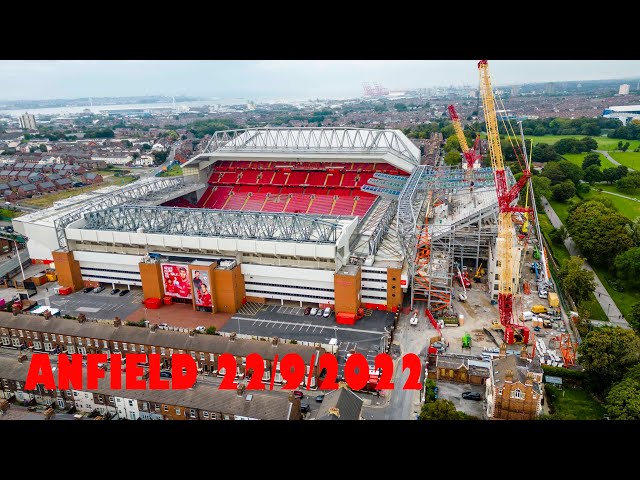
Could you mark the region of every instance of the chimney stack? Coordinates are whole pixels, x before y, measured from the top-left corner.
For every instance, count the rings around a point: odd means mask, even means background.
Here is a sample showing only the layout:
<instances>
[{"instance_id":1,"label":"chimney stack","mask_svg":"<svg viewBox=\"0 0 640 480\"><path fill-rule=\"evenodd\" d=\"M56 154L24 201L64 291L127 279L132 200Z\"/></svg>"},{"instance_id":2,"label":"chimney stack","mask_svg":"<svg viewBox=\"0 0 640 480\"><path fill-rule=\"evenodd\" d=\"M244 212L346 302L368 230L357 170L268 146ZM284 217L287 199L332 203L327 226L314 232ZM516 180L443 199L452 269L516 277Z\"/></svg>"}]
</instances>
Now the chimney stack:
<instances>
[{"instance_id":1,"label":"chimney stack","mask_svg":"<svg viewBox=\"0 0 640 480\"><path fill-rule=\"evenodd\" d=\"M23 353L19 353L17 358L19 363L22 363L28 359L27 355Z\"/></svg>"},{"instance_id":2,"label":"chimney stack","mask_svg":"<svg viewBox=\"0 0 640 480\"><path fill-rule=\"evenodd\" d=\"M238 396L242 396L244 394L245 388L246 388L244 384L238 384L237 389L237 394Z\"/></svg>"},{"instance_id":3,"label":"chimney stack","mask_svg":"<svg viewBox=\"0 0 640 480\"><path fill-rule=\"evenodd\" d=\"M520 358L527 360L528 358L528 353L527 349L525 345L523 345L523 346L520 353Z\"/></svg>"},{"instance_id":4,"label":"chimney stack","mask_svg":"<svg viewBox=\"0 0 640 480\"><path fill-rule=\"evenodd\" d=\"M113 322L113 326L117 328L121 326L122 324L120 317L116 316Z\"/></svg>"},{"instance_id":5,"label":"chimney stack","mask_svg":"<svg viewBox=\"0 0 640 480\"><path fill-rule=\"evenodd\" d=\"M43 316L45 320L49 320L52 316L51 312L49 310L45 310L45 313L44 311Z\"/></svg>"},{"instance_id":6,"label":"chimney stack","mask_svg":"<svg viewBox=\"0 0 640 480\"><path fill-rule=\"evenodd\" d=\"M232 332L229 337L230 341L235 341L237 334L236 332Z\"/></svg>"},{"instance_id":7,"label":"chimney stack","mask_svg":"<svg viewBox=\"0 0 640 480\"><path fill-rule=\"evenodd\" d=\"M528 372L526 376L525 385L528 386L532 386L534 382L533 374L532 372Z\"/></svg>"},{"instance_id":8,"label":"chimney stack","mask_svg":"<svg viewBox=\"0 0 640 480\"><path fill-rule=\"evenodd\" d=\"M277 346L279 342L279 338L276 336L275 335L272 339L272 345L273 347L277 347Z\"/></svg>"},{"instance_id":9,"label":"chimney stack","mask_svg":"<svg viewBox=\"0 0 640 480\"><path fill-rule=\"evenodd\" d=\"M194 337L196 332L194 331L196 330L190 330L189 332L189 336L192 337Z\"/></svg>"},{"instance_id":10,"label":"chimney stack","mask_svg":"<svg viewBox=\"0 0 640 480\"><path fill-rule=\"evenodd\" d=\"M150 324L149 328L151 332L155 332L158 328L158 325L156 324Z\"/></svg>"},{"instance_id":11,"label":"chimney stack","mask_svg":"<svg viewBox=\"0 0 640 480\"><path fill-rule=\"evenodd\" d=\"M509 369L505 373L505 383L512 383L513 381L513 371Z\"/></svg>"},{"instance_id":12,"label":"chimney stack","mask_svg":"<svg viewBox=\"0 0 640 480\"><path fill-rule=\"evenodd\" d=\"M79 323L83 323L86 322L87 319L85 314L84 313L80 313L77 318L77 320Z\"/></svg>"},{"instance_id":13,"label":"chimney stack","mask_svg":"<svg viewBox=\"0 0 640 480\"><path fill-rule=\"evenodd\" d=\"M506 343L503 342L500 346L499 358L505 358L506 356L506 347L507 349Z\"/></svg>"}]
</instances>

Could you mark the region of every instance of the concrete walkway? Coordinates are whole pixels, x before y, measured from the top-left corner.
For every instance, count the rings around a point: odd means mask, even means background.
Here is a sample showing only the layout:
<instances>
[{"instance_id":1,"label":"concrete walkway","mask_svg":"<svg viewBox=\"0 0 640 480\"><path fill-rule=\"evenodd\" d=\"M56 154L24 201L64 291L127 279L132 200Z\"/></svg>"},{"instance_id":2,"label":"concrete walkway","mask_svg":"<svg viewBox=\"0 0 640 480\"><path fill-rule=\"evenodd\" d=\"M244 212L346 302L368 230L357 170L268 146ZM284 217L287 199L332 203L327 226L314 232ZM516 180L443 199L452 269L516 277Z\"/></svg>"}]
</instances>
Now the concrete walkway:
<instances>
[{"instance_id":1,"label":"concrete walkway","mask_svg":"<svg viewBox=\"0 0 640 480\"><path fill-rule=\"evenodd\" d=\"M594 293L596 299L599 303L612 324L626 329L630 328L628 322L623 318L621 313L614 301L610 296L597 275L585 259L584 268L595 273L595 278L594 278L596 286ZM552 224L556 229L562 226L562 222L546 199L542 197L541 201L543 205L544 209ZM570 236L565 241L565 245L571 256L582 255Z\"/></svg>"},{"instance_id":2,"label":"concrete walkway","mask_svg":"<svg viewBox=\"0 0 640 480\"><path fill-rule=\"evenodd\" d=\"M603 155L611 162L615 165L618 166L623 165L621 164L611 157L608 151L600 150L592 150L595 152L599 153ZM629 171L635 171L634 169L627 167Z\"/></svg>"}]
</instances>

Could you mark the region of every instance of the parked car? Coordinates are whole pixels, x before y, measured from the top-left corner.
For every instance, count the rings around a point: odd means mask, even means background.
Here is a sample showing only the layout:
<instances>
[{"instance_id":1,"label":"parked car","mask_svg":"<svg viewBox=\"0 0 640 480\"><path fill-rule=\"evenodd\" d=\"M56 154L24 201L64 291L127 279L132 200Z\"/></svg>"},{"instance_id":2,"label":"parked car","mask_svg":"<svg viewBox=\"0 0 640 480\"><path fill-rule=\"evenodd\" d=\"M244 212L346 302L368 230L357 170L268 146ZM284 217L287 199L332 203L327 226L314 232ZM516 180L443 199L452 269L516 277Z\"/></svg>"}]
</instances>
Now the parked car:
<instances>
[{"instance_id":1,"label":"parked car","mask_svg":"<svg viewBox=\"0 0 640 480\"><path fill-rule=\"evenodd\" d=\"M127 289L123 289L118 295L122 297L123 296L127 295L127 294L131 291Z\"/></svg>"},{"instance_id":2,"label":"parked car","mask_svg":"<svg viewBox=\"0 0 640 480\"><path fill-rule=\"evenodd\" d=\"M160 324L158 326L159 329L166 330L168 329L168 324L164 323Z\"/></svg>"},{"instance_id":3,"label":"parked car","mask_svg":"<svg viewBox=\"0 0 640 480\"><path fill-rule=\"evenodd\" d=\"M105 290L105 287L104 286L100 286L94 289L94 293L96 293L96 294L101 292Z\"/></svg>"},{"instance_id":4,"label":"parked car","mask_svg":"<svg viewBox=\"0 0 640 480\"><path fill-rule=\"evenodd\" d=\"M536 332L540 332L541 330L542 329L538 326L537 326L532 329Z\"/></svg>"},{"instance_id":5,"label":"parked car","mask_svg":"<svg viewBox=\"0 0 640 480\"><path fill-rule=\"evenodd\" d=\"M206 330L204 326L197 326L195 329L196 332L201 333L205 333Z\"/></svg>"},{"instance_id":6,"label":"parked car","mask_svg":"<svg viewBox=\"0 0 640 480\"><path fill-rule=\"evenodd\" d=\"M95 288L93 287L87 287L83 289L84 294L85 293L88 293L92 291Z\"/></svg>"},{"instance_id":7,"label":"parked car","mask_svg":"<svg viewBox=\"0 0 640 480\"><path fill-rule=\"evenodd\" d=\"M118 289L113 289L110 293L110 295L115 295L119 293L121 291Z\"/></svg>"},{"instance_id":8,"label":"parked car","mask_svg":"<svg viewBox=\"0 0 640 480\"><path fill-rule=\"evenodd\" d=\"M172 374L171 371L161 371L160 373L160 377L163 378L172 378Z\"/></svg>"},{"instance_id":9,"label":"parked car","mask_svg":"<svg viewBox=\"0 0 640 480\"><path fill-rule=\"evenodd\" d=\"M471 400L478 401L482 400L481 394L477 392L473 392L467 391L469 392L463 392L462 394L462 398L465 399Z\"/></svg>"},{"instance_id":10,"label":"parked car","mask_svg":"<svg viewBox=\"0 0 640 480\"><path fill-rule=\"evenodd\" d=\"M332 311L330 307L326 307L324 310L323 316L324 318L328 318L330 316Z\"/></svg>"},{"instance_id":11,"label":"parked car","mask_svg":"<svg viewBox=\"0 0 640 480\"><path fill-rule=\"evenodd\" d=\"M304 401L302 401L300 407L302 413L306 413L310 411L310 406L308 402Z\"/></svg>"},{"instance_id":12,"label":"parked car","mask_svg":"<svg viewBox=\"0 0 640 480\"><path fill-rule=\"evenodd\" d=\"M306 307L304 311L304 315L310 315L311 309L312 311L311 307Z\"/></svg>"},{"instance_id":13,"label":"parked car","mask_svg":"<svg viewBox=\"0 0 640 480\"><path fill-rule=\"evenodd\" d=\"M318 310L317 308L313 307L310 311L310 315L316 315L316 314Z\"/></svg>"},{"instance_id":14,"label":"parked car","mask_svg":"<svg viewBox=\"0 0 640 480\"><path fill-rule=\"evenodd\" d=\"M319 395L315 397L315 401L319 403L321 403L324 399L325 395L323 394L321 395Z\"/></svg>"},{"instance_id":15,"label":"parked car","mask_svg":"<svg viewBox=\"0 0 640 480\"><path fill-rule=\"evenodd\" d=\"M293 390L293 394L296 398L301 399L304 397L304 393L303 392L299 390L295 390L294 392Z\"/></svg>"},{"instance_id":16,"label":"parked car","mask_svg":"<svg viewBox=\"0 0 640 480\"><path fill-rule=\"evenodd\" d=\"M316 316L322 316L323 314L323 310L319 308L316 313Z\"/></svg>"}]
</instances>

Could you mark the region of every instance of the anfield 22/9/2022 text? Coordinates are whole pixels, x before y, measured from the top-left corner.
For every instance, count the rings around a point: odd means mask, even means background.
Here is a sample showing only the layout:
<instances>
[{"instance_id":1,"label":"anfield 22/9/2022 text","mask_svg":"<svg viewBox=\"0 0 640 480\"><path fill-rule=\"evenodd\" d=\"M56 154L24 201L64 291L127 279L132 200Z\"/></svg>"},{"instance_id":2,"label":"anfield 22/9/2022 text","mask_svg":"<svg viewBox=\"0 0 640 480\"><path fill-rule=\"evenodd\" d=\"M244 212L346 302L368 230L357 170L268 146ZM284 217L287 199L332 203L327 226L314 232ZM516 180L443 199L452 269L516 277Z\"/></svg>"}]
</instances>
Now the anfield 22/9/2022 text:
<instances>
[{"instance_id":1,"label":"anfield 22/9/2022 text","mask_svg":"<svg viewBox=\"0 0 640 480\"><path fill-rule=\"evenodd\" d=\"M106 377L106 364L110 365L110 389L122 389L122 356L118 354L87 354L85 359L82 354L58 355L57 368L52 368L50 356L46 354L33 354L24 389L31 390L42 384L47 390L76 388L98 389L98 380ZM191 388L196 382L198 370L197 362L189 354L175 354L171 357L172 363L170 380L161 376L161 356L157 354L131 354L124 356L125 389L136 390L178 390ZM279 358L276 354L271 363L272 367L270 382L264 383L264 360L259 354L253 353L246 356L247 390L273 390L276 373L281 373L284 390L294 390L305 384L307 389L311 389L311 376L303 358L294 352ZM376 377L376 390L390 390L397 387L392 381L394 366L393 358L386 353L377 354L372 368L362 353L349 354L344 367L344 380L352 390L361 390L370 382L371 376ZM318 386L320 390L332 390L338 388L339 365L335 355L325 353L317 358L313 355L310 362L321 373ZM423 366L418 355L410 353L403 356L400 363L402 370L409 370L409 375L401 388L405 390L421 390L420 376ZM219 389L226 390L236 389L238 385L235 381L237 366L236 357L227 353L218 356L218 372L224 372ZM57 383L53 371L57 372ZM148 362L148 372L144 367Z\"/></svg>"}]
</instances>

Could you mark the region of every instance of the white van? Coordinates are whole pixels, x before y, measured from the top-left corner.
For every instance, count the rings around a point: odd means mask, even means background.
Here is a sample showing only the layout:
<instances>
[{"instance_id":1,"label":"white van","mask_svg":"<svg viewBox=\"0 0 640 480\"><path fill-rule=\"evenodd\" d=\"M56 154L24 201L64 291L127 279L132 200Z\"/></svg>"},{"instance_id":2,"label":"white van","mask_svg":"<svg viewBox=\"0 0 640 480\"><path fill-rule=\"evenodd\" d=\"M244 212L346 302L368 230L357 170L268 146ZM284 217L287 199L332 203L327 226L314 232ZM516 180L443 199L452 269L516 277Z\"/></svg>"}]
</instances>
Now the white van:
<instances>
[{"instance_id":1,"label":"white van","mask_svg":"<svg viewBox=\"0 0 640 480\"><path fill-rule=\"evenodd\" d=\"M326 307L324 310L323 317L328 318L331 314L331 309L330 307Z\"/></svg>"},{"instance_id":2,"label":"white van","mask_svg":"<svg viewBox=\"0 0 640 480\"><path fill-rule=\"evenodd\" d=\"M525 321L529 321L533 319L534 315L531 311L523 311L523 320Z\"/></svg>"}]
</instances>

